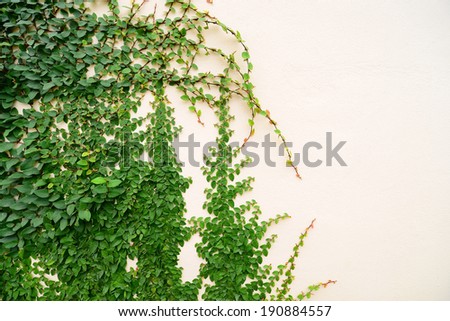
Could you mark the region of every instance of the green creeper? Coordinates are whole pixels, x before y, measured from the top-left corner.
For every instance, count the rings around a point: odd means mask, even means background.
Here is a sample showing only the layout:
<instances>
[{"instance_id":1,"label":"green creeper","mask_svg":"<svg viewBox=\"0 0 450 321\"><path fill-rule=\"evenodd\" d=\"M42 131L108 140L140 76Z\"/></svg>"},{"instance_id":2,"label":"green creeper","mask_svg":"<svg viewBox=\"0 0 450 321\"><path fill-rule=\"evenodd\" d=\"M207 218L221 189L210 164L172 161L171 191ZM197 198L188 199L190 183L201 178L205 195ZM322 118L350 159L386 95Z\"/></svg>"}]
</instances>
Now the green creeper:
<instances>
[{"instance_id":1,"label":"green creeper","mask_svg":"<svg viewBox=\"0 0 450 321\"><path fill-rule=\"evenodd\" d=\"M247 142L253 135L257 124L264 117L272 124L277 135L284 144L285 139L269 111L263 110L253 92L248 49L240 35L207 13L199 11L189 0L167 0L163 15L154 13L143 16L140 10L144 2L134 2L129 15L122 17L116 0L109 1L109 13L100 17L89 10L83 1L30 1L3 1L0 5L0 240L0 300L197 300L203 286L205 300L287 300L309 298L313 292L329 283L312 285L307 292L296 296L290 294L295 259L308 232L302 233L289 261L275 269L262 263L276 236L265 236L269 226L287 217L286 213L268 221L259 220L261 212L255 201L236 205L235 196L250 191L253 178L238 179L248 160L238 161L240 150L229 147L232 130L231 99L236 97L245 101L251 113ZM192 180L184 177L172 144L182 129L175 122L173 111L184 102L189 102L189 108L202 125L202 106L212 109L216 116L217 144L203 171L210 185L205 194L205 214L187 222L184 195ZM198 254L205 261L194 281L184 282L178 260L181 249L194 233L199 233L202 241L196 245ZM240 58L209 45L203 36L206 29L217 27L233 37L242 48ZM197 57L209 54L227 64L220 74L199 70ZM178 102L169 101L169 88L177 89ZM151 95L149 106L143 106L144 95ZM298 172L291 160L291 152L287 149L288 160L298 176ZM137 259L137 268L129 268L128 261ZM149 113L137 118L136 113L143 108ZM141 155L148 155L150 160L143 160Z\"/></svg>"}]
</instances>

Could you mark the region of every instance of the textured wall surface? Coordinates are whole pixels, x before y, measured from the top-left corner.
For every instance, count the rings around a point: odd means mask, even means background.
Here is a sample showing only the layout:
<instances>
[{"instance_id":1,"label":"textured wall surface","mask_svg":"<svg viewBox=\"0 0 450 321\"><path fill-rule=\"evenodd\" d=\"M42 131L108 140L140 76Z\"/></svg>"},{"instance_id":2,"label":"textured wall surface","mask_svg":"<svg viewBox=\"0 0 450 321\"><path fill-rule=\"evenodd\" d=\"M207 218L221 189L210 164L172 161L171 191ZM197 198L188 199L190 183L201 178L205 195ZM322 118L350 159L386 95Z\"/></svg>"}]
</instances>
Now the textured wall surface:
<instances>
[{"instance_id":1,"label":"textured wall surface","mask_svg":"<svg viewBox=\"0 0 450 321\"><path fill-rule=\"evenodd\" d=\"M196 0L195 5L206 9L231 27L240 31L250 49L251 58L255 67L253 79L261 103L269 110L294 146L292 150L299 153L306 142L315 141L325 145L325 132L332 132L334 142L347 141L340 153L348 166L333 165L310 168L300 165L303 180L299 182L291 168L284 167L284 157L273 157L278 166L270 167L262 163L245 172L256 177L253 194L245 196L258 199L266 216L286 211L294 217L271 229L280 236L270 255L270 263L283 263L288 257L298 234L316 217L317 223L306 243L297 266L297 278L293 287L302 290L312 283L334 279L338 280L337 284L320 291L313 298L317 300L450 300L450 179L450 153L448 140L450 136L450 1L389 1L369 0L361 1L215 0L212 6L204 0ZM202 193L205 183L198 168L185 168L186 175L193 175L194 183L187 195L189 215L201 215ZM201 128L187 110L179 109L176 116L184 126L183 139L193 132L200 141L212 140L212 116L205 128ZM195 275L199 262L195 256L194 240L183 248L181 261L187 280ZM245 107L236 105L237 127L242 127L248 122ZM211 40L224 48L229 45L218 31L211 31ZM263 121L254 140L260 141L270 127ZM311 159L324 157L324 150L311 152ZM153 2L149 1L142 13L153 11ZM217 62L209 61L211 69L217 67Z\"/></svg>"}]
</instances>

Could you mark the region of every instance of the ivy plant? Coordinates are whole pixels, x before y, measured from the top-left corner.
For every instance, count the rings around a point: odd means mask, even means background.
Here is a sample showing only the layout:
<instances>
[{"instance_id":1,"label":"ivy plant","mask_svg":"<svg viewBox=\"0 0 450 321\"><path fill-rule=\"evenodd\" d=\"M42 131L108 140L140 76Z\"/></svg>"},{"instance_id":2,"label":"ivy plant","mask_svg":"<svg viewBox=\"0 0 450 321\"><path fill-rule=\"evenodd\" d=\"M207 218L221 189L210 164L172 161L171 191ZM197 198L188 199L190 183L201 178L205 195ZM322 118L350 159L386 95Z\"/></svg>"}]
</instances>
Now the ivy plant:
<instances>
[{"instance_id":1,"label":"ivy plant","mask_svg":"<svg viewBox=\"0 0 450 321\"><path fill-rule=\"evenodd\" d=\"M33 0L25 1L10 0L0 3L0 255L0 300L196 300L200 298L207 300L291 300L309 298L313 292L334 281L312 285L306 292L291 294L290 287L294 277L295 260L312 224L299 238L287 263L274 267L262 264L276 236L267 236L268 227L288 217L286 213L266 221L260 219L261 211L255 200L237 204L235 197L251 190L252 177L237 180L249 160L241 157L241 148L253 136L257 121L268 119L284 146L285 138L269 112L263 109L254 94L251 79L252 66L248 49L240 35L206 12L199 11L189 0L167 0L165 8L143 15L141 9L145 2L134 2L127 12L114 0L108 2L109 12L101 16L91 11L84 1ZM187 221L184 195L192 180L184 176L172 143L182 130L173 117L174 109L184 105L169 101L169 88L177 89L179 101L188 102L193 115L202 124L202 108L212 109L216 117L217 144L206 159L203 173L210 185L205 194L205 215ZM179 258L181 248L197 232L202 240L196 245L197 253L204 261L196 278L188 283L183 281ZM233 116L230 109L231 100L237 98L245 102L250 112L248 134L241 147L231 147ZM234 39L241 49L233 54L209 45L204 34L209 28L219 28ZM220 73L204 71L199 65L200 56L213 56L227 65ZM291 160L291 152L286 148L288 163L300 177ZM126 263L137 258L137 266L131 269ZM137 110L149 110L145 116L136 117ZM148 106L143 103L145 94L152 97Z\"/></svg>"}]
</instances>

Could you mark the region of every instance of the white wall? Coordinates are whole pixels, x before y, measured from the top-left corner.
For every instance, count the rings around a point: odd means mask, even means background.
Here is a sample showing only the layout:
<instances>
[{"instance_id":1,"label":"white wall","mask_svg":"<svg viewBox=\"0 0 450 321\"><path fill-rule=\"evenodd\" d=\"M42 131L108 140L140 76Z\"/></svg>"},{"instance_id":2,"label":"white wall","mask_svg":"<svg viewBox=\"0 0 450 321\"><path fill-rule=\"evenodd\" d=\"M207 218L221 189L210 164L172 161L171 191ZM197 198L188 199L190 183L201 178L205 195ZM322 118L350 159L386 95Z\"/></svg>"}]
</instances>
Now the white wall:
<instances>
[{"instance_id":1,"label":"white wall","mask_svg":"<svg viewBox=\"0 0 450 321\"><path fill-rule=\"evenodd\" d=\"M340 153L349 166L300 168L304 181L299 181L291 170L282 166L282 158L278 159L278 167L272 168L262 165L248 170L247 174L257 177L251 198L258 199L266 216L286 211L294 217L271 230L280 236L270 258L271 262L282 263L287 259L298 234L316 217L317 223L302 251L294 287L302 290L312 283L334 279L338 280L337 284L320 291L313 298L319 300L450 300L450 169L449 131L450 117L450 1L313 0L215 0L212 6L204 0L195 0L196 5L207 10L233 28L239 30L247 42L255 68L253 80L260 100L277 120L297 153L307 141L325 142L325 132L332 132L334 139L348 141ZM189 215L201 215L202 193L204 182L196 169L185 169L196 180L188 194ZM183 251L182 261L187 279L195 275L198 262L191 242ZM195 128L201 139L210 140L211 128ZM188 112L178 111L176 115L194 126L196 122ZM270 127L264 125L259 128L259 140ZM246 122L246 112L237 111L238 115Z\"/></svg>"}]
</instances>

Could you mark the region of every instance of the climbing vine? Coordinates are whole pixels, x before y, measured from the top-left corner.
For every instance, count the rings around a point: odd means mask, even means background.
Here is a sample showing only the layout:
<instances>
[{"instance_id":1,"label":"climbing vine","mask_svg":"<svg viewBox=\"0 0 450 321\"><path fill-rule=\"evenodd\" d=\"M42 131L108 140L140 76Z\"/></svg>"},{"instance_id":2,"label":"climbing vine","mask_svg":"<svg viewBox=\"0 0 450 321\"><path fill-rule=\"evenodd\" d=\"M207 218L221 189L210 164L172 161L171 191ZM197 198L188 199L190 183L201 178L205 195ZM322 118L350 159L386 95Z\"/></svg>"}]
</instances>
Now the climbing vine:
<instances>
[{"instance_id":1,"label":"climbing vine","mask_svg":"<svg viewBox=\"0 0 450 321\"><path fill-rule=\"evenodd\" d=\"M240 158L241 147L253 136L257 121L267 118L283 144L286 140L268 111L263 109L254 94L250 77L253 68L248 49L240 35L206 12L199 11L189 0L167 0L163 9L155 6L153 12L141 12L146 1L134 2L128 12L122 12L116 0L108 2L109 12L101 16L91 12L85 1L10 1L0 3L0 178L0 300L198 300L200 295L205 300L291 300L309 298L313 292L335 281L313 285L304 293L290 294L295 260L312 225L301 234L287 263L274 268L262 263L276 237L266 236L268 227L289 216L285 213L267 221L260 220L261 211L255 200L236 205L235 197L251 190L252 177L236 180L250 160ZM209 184L204 205L207 215L185 220L186 206L183 196L192 180L184 177L172 143L181 131L173 116L176 102L170 101L168 91L176 88L180 101L188 102L189 108L202 125L202 105L216 114L217 144L206 159L203 172ZM202 240L196 245L197 253L204 261L196 278L189 282L182 281L182 270L177 261L182 247L197 232ZM248 135L239 147L231 147L232 123L231 100L236 98L245 102L250 112ZM219 28L241 46L240 52L230 53L209 45L203 33L209 28ZM221 73L203 72L199 62L203 56L211 56L227 64ZM300 177L291 159L291 151L286 148L288 163ZM126 264L132 259L137 260L136 269ZM150 110L145 116L136 116L139 110ZM149 104L144 104L146 94L151 96Z\"/></svg>"}]
</instances>

